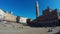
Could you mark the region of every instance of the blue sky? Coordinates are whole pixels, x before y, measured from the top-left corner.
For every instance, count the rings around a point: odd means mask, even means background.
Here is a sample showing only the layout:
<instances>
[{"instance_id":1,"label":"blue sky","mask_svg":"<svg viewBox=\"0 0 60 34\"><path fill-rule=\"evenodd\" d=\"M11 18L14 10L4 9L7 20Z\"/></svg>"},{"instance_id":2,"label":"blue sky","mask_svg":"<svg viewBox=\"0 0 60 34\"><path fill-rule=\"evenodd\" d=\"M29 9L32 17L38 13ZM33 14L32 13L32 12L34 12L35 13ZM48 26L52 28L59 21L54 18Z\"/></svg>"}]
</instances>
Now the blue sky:
<instances>
[{"instance_id":1,"label":"blue sky","mask_svg":"<svg viewBox=\"0 0 60 34\"><path fill-rule=\"evenodd\" d=\"M35 8L36 10L35 5L35 1L37 0L0 0L0 8L4 10L9 12L12 11L14 15L25 17L35 19L36 17L36 15ZM40 12L40 15L42 15L42 10L46 9L48 5L49 6L50 6L51 9L55 9L56 8L60 10L60 0L38 0Z\"/></svg>"}]
</instances>

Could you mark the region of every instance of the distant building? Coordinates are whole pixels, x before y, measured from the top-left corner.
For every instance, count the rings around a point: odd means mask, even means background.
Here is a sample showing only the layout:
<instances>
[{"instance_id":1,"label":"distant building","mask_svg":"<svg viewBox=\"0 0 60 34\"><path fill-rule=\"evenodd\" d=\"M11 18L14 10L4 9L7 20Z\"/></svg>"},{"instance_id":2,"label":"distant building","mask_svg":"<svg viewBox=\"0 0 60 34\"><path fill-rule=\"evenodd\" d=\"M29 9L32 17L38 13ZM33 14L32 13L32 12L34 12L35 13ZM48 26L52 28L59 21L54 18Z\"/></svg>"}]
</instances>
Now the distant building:
<instances>
[{"instance_id":1,"label":"distant building","mask_svg":"<svg viewBox=\"0 0 60 34\"><path fill-rule=\"evenodd\" d=\"M37 8L39 7L36 7L37 10L36 11L36 16L37 18L32 21L30 22L29 20L28 23L29 24L33 26L60 26L60 13L58 9L55 9L53 10L48 7L46 8L48 9L43 10L43 15L39 16L38 15L39 13L38 12L39 10ZM38 2L36 2L36 5L38 5ZM37 17L37 16L38 16L39 17Z\"/></svg>"},{"instance_id":2,"label":"distant building","mask_svg":"<svg viewBox=\"0 0 60 34\"><path fill-rule=\"evenodd\" d=\"M0 10L0 15L4 16L5 12L1 9Z\"/></svg>"},{"instance_id":3,"label":"distant building","mask_svg":"<svg viewBox=\"0 0 60 34\"><path fill-rule=\"evenodd\" d=\"M60 22L60 13L57 9L53 10L52 11L49 7L45 10L43 10L43 15L38 17L36 20L36 23L39 23L43 26L59 26L60 24L59 20Z\"/></svg>"},{"instance_id":4,"label":"distant building","mask_svg":"<svg viewBox=\"0 0 60 34\"><path fill-rule=\"evenodd\" d=\"M28 18L21 17L13 15L13 12L11 10L9 14L8 11L5 11L1 9L0 10L0 20L4 21L2 20L12 22L23 23L27 23L27 20Z\"/></svg>"},{"instance_id":5,"label":"distant building","mask_svg":"<svg viewBox=\"0 0 60 34\"><path fill-rule=\"evenodd\" d=\"M0 9L0 20L3 20L4 19L4 15L5 15L4 11Z\"/></svg>"},{"instance_id":6,"label":"distant building","mask_svg":"<svg viewBox=\"0 0 60 34\"><path fill-rule=\"evenodd\" d=\"M17 22L21 23L22 24L27 24L27 20L28 18L21 17L17 17Z\"/></svg>"},{"instance_id":7,"label":"distant building","mask_svg":"<svg viewBox=\"0 0 60 34\"><path fill-rule=\"evenodd\" d=\"M5 13L4 17L5 15L5 20L13 22L17 22L16 21L17 16L16 16L11 13L7 13L9 12Z\"/></svg>"},{"instance_id":8,"label":"distant building","mask_svg":"<svg viewBox=\"0 0 60 34\"><path fill-rule=\"evenodd\" d=\"M1 9L0 10L0 20L11 21L12 22L16 22L16 17L18 16L14 16L11 11L9 14L8 12Z\"/></svg>"},{"instance_id":9,"label":"distant building","mask_svg":"<svg viewBox=\"0 0 60 34\"><path fill-rule=\"evenodd\" d=\"M27 18L21 17L20 18L20 22L22 23L26 23L27 22Z\"/></svg>"}]
</instances>

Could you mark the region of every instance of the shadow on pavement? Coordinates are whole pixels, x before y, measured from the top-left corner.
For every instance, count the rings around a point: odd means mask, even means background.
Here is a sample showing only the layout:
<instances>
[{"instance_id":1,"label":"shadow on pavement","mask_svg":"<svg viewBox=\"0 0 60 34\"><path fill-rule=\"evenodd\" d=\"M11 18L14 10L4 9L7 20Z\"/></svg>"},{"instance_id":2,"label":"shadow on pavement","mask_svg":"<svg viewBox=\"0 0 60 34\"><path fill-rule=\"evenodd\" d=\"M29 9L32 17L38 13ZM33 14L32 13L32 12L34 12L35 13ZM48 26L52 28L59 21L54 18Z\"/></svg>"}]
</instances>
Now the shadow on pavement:
<instances>
[{"instance_id":1,"label":"shadow on pavement","mask_svg":"<svg viewBox=\"0 0 60 34\"><path fill-rule=\"evenodd\" d=\"M59 32L55 33L56 34L60 34L60 30Z\"/></svg>"}]
</instances>

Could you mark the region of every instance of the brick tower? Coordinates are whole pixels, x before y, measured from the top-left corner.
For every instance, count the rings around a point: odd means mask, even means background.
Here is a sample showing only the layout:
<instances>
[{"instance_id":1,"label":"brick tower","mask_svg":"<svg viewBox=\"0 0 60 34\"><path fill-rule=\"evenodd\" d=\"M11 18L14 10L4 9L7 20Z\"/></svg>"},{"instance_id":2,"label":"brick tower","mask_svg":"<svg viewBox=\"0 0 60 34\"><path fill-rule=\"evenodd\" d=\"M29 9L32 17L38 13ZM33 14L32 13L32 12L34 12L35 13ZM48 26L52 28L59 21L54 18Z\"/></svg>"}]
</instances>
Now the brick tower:
<instances>
[{"instance_id":1,"label":"brick tower","mask_svg":"<svg viewBox=\"0 0 60 34\"><path fill-rule=\"evenodd\" d=\"M36 20L37 18L38 16L39 18L39 7L38 0L36 0Z\"/></svg>"}]
</instances>

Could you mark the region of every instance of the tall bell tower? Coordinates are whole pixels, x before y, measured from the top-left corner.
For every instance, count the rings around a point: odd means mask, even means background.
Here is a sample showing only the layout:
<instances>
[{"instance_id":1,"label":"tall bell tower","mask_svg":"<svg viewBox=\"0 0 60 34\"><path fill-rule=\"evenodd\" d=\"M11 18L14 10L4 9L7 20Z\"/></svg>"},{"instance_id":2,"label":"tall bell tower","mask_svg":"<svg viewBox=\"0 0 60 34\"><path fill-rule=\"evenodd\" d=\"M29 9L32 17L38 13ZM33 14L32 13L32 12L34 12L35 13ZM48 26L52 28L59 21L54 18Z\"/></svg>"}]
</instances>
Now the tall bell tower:
<instances>
[{"instance_id":1,"label":"tall bell tower","mask_svg":"<svg viewBox=\"0 0 60 34\"><path fill-rule=\"evenodd\" d=\"M37 18L38 16L39 18L39 7L38 0L36 0L36 20Z\"/></svg>"}]
</instances>

